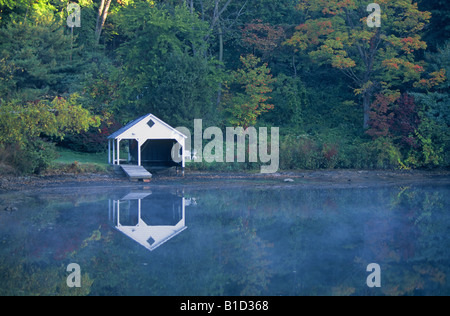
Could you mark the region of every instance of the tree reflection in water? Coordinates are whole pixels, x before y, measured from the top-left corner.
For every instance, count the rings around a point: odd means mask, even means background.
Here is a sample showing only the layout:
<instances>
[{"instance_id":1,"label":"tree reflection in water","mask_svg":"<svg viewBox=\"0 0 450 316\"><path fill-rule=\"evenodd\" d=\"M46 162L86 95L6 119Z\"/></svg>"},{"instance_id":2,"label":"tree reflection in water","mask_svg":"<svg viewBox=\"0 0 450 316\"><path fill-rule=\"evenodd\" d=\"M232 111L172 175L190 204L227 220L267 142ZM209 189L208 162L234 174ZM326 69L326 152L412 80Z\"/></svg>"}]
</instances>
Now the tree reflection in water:
<instances>
[{"instance_id":1,"label":"tree reflection in water","mask_svg":"<svg viewBox=\"0 0 450 316\"><path fill-rule=\"evenodd\" d=\"M449 239L450 218L449 209L450 188L446 186L412 186L339 189L299 188L257 188L222 190L212 189L132 191L115 190L99 192L37 194L0 196L0 205L16 205L16 212L0 212L0 295L281 295L450 295L447 277L450 268ZM70 290L66 285L68 263L78 263L82 270L82 288ZM377 290L366 287L367 265L375 262L381 266L382 287Z\"/></svg>"}]
</instances>

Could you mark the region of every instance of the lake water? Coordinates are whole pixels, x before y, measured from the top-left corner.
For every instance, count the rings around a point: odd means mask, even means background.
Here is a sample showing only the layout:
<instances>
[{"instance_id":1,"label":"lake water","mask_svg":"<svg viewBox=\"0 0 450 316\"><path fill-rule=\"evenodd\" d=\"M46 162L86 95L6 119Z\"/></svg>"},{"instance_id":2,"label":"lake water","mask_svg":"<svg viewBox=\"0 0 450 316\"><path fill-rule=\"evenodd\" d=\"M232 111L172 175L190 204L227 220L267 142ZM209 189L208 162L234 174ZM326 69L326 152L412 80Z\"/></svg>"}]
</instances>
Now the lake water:
<instances>
[{"instance_id":1,"label":"lake water","mask_svg":"<svg viewBox=\"0 0 450 316\"><path fill-rule=\"evenodd\" d=\"M178 295L182 296L237 295L449 295L450 251L450 186L428 186L348 188L275 188L265 187L233 188L162 189L141 187L116 189L75 188L69 191L14 193L0 195L0 295ZM369 288L367 280L372 271L366 271L370 263L378 264L380 269L372 280L380 280L380 287ZM66 267L75 262L81 269L80 287L69 287L67 280L77 281L76 276Z\"/></svg>"}]
</instances>

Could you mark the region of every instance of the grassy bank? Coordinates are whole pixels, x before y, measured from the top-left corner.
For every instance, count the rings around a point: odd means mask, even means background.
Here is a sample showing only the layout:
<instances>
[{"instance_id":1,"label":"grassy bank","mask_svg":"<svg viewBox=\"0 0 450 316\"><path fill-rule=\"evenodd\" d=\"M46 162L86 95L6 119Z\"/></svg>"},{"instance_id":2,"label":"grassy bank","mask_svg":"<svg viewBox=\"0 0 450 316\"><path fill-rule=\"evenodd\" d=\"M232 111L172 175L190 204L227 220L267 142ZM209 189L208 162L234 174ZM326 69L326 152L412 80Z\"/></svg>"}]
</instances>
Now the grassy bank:
<instances>
[{"instance_id":1,"label":"grassy bank","mask_svg":"<svg viewBox=\"0 0 450 316\"><path fill-rule=\"evenodd\" d=\"M111 172L111 169L107 162L107 154L103 153L86 153L78 152L63 148L57 147L57 154L58 158L53 161L48 169L45 173L48 174L73 173L79 174L80 173L103 173L107 174Z\"/></svg>"},{"instance_id":2,"label":"grassy bank","mask_svg":"<svg viewBox=\"0 0 450 316\"><path fill-rule=\"evenodd\" d=\"M91 164L95 164L107 166L107 153L88 153L78 152L68 149L57 147L57 153L59 157L53 162L55 163L66 164L70 164L76 162L83 164L86 163Z\"/></svg>"}]
</instances>

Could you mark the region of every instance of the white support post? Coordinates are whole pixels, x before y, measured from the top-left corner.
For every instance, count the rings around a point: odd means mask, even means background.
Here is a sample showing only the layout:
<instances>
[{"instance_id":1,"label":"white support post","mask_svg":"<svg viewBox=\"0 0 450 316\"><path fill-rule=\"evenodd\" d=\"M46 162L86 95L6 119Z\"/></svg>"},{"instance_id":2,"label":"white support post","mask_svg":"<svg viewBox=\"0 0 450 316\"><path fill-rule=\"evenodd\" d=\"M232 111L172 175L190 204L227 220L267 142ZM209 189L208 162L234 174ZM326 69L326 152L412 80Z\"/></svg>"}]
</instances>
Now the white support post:
<instances>
[{"instance_id":1,"label":"white support post","mask_svg":"<svg viewBox=\"0 0 450 316\"><path fill-rule=\"evenodd\" d=\"M138 199L138 223L142 222L141 221L141 199Z\"/></svg>"},{"instance_id":2,"label":"white support post","mask_svg":"<svg viewBox=\"0 0 450 316\"><path fill-rule=\"evenodd\" d=\"M113 202L113 207L112 220L115 224L116 212L116 200L111 201Z\"/></svg>"},{"instance_id":3,"label":"white support post","mask_svg":"<svg viewBox=\"0 0 450 316\"><path fill-rule=\"evenodd\" d=\"M120 165L120 139L117 139L117 165Z\"/></svg>"},{"instance_id":4,"label":"white support post","mask_svg":"<svg viewBox=\"0 0 450 316\"><path fill-rule=\"evenodd\" d=\"M185 174L185 165L186 161L185 152L185 147L186 141L183 137L182 144L182 152L181 150L182 158L182 175L184 178Z\"/></svg>"},{"instance_id":5,"label":"white support post","mask_svg":"<svg viewBox=\"0 0 450 316\"><path fill-rule=\"evenodd\" d=\"M120 227L121 226L120 221L120 200L118 200L117 203L117 227Z\"/></svg>"},{"instance_id":6,"label":"white support post","mask_svg":"<svg viewBox=\"0 0 450 316\"><path fill-rule=\"evenodd\" d=\"M185 219L185 213L186 201L184 197L182 199L182 216L183 226L187 225L186 224Z\"/></svg>"},{"instance_id":7,"label":"white support post","mask_svg":"<svg viewBox=\"0 0 450 316\"><path fill-rule=\"evenodd\" d=\"M127 146L128 152L128 156L127 163L129 164L131 160L130 144L130 140L128 140L128 144Z\"/></svg>"},{"instance_id":8,"label":"white support post","mask_svg":"<svg viewBox=\"0 0 450 316\"><path fill-rule=\"evenodd\" d=\"M110 149L110 141L108 138L108 164L111 164Z\"/></svg>"},{"instance_id":9,"label":"white support post","mask_svg":"<svg viewBox=\"0 0 450 316\"><path fill-rule=\"evenodd\" d=\"M112 143L112 153L113 165L117 164L116 163L116 158L115 154L116 156L115 145L115 141L113 138Z\"/></svg>"},{"instance_id":10,"label":"white support post","mask_svg":"<svg viewBox=\"0 0 450 316\"><path fill-rule=\"evenodd\" d=\"M185 152L185 140L183 140L182 145L182 153L181 151L182 157L182 167L184 170L186 161Z\"/></svg>"},{"instance_id":11,"label":"white support post","mask_svg":"<svg viewBox=\"0 0 450 316\"><path fill-rule=\"evenodd\" d=\"M137 140L138 144L138 166L141 166L142 165L141 156L141 141L139 140Z\"/></svg>"}]
</instances>

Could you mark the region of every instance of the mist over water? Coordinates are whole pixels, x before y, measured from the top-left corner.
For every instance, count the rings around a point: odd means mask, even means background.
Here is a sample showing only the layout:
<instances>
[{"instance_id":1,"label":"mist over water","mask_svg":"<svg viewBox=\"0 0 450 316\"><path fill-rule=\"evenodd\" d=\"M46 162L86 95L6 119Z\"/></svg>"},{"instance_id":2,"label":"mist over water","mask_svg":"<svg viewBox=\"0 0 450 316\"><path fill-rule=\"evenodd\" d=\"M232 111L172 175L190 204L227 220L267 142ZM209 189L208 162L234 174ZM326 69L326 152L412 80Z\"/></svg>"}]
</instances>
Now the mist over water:
<instances>
[{"instance_id":1,"label":"mist over water","mask_svg":"<svg viewBox=\"0 0 450 316\"><path fill-rule=\"evenodd\" d=\"M260 187L216 189L127 189L79 190L75 193L59 192L22 193L0 195L0 295L257 295L449 295L450 239L449 186L380 187L366 188L274 188ZM81 266L81 288L68 288L66 281L70 273L66 269L71 262ZM369 288L365 281L370 274L366 269L371 262L380 265L381 288Z\"/></svg>"}]
</instances>

